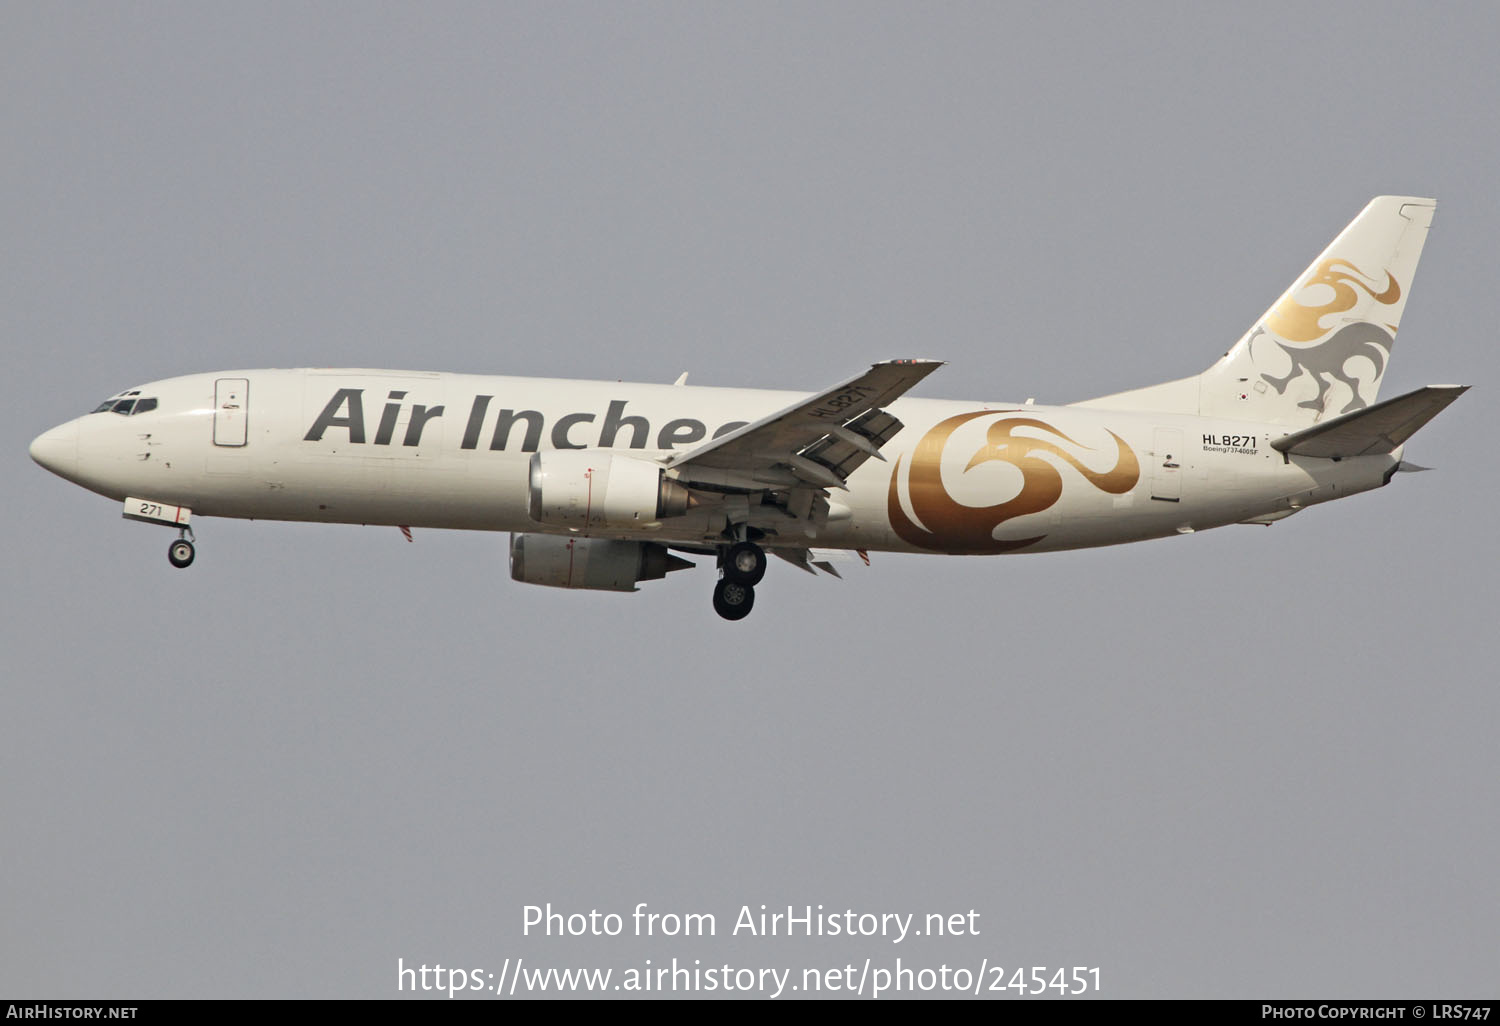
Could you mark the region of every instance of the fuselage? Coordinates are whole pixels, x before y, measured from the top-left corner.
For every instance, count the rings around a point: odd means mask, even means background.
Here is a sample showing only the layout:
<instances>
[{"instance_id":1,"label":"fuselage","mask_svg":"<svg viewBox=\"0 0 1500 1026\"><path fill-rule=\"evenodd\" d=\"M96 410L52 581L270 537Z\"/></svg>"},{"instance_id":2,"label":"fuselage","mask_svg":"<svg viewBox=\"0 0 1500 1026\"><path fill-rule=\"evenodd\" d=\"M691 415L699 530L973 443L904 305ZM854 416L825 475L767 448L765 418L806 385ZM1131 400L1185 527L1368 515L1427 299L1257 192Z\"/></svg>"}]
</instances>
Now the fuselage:
<instances>
[{"instance_id":1,"label":"fuselage","mask_svg":"<svg viewBox=\"0 0 1500 1026\"><path fill-rule=\"evenodd\" d=\"M533 452L585 448L651 460L687 450L801 400L803 392L359 369L233 370L173 378L138 386L130 412L102 408L47 432L32 444L33 457L55 472L117 502L134 495L189 508L198 516L568 534L533 520L528 511L528 471ZM802 521L761 517L765 545L947 553L1033 552L1123 543L1241 522L1268 522L1309 505L1385 484L1400 461L1400 451L1340 460L1286 457L1268 444L1287 430L1257 421L999 402L900 398L888 409L905 427L831 495L827 516ZM710 502L653 523L588 534L692 546L722 541L723 512Z\"/></svg>"}]
</instances>

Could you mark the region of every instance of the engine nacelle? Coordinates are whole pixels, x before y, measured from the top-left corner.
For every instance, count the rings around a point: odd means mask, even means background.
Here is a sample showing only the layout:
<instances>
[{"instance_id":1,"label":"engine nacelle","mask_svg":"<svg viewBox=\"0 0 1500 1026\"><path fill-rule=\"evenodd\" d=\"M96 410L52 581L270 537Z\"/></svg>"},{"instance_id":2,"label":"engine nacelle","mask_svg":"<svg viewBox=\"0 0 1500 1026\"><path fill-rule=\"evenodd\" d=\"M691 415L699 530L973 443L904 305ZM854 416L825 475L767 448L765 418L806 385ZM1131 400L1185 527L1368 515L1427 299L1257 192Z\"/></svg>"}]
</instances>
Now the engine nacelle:
<instances>
[{"instance_id":1,"label":"engine nacelle","mask_svg":"<svg viewBox=\"0 0 1500 1026\"><path fill-rule=\"evenodd\" d=\"M528 515L539 523L580 529L597 528L635 528L652 526L665 517L681 516L690 506L690 494L682 484L666 477L663 468L656 463L596 449L537 452L530 458Z\"/></svg>"},{"instance_id":2,"label":"engine nacelle","mask_svg":"<svg viewBox=\"0 0 1500 1026\"><path fill-rule=\"evenodd\" d=\"M597 538L570 537L528 533L510 535L510 566L512 578L523 583L575 589L635 591L637 582L662 579L669 572L694 566L691 562L676 556L660 544Z\"/></svg>"}]
</instances>

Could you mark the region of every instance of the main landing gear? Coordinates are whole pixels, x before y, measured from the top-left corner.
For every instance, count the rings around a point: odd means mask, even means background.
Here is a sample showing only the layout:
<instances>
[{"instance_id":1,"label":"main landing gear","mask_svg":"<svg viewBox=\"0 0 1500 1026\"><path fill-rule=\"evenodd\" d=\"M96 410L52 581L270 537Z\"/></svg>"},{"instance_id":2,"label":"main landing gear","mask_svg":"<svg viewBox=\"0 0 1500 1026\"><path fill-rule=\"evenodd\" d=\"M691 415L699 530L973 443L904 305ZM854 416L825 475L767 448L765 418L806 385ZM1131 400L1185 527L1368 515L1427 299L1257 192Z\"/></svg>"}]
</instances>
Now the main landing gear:
<instances>
[{"instance_id":1,"label":"main landing gear","mask_svg":"<svg viewBox=\"0 0 1500 1026\"><path fill-rule=\"evenodd\" d=\"M754 587L764 576L767 564L766 554L761 547L750 541L739 541L722 551L720 560L721 576L714 589L713 604L715 611L726 620L741 620L749 614L754 605Z\"/></svg>"},{"instance_id":2,"label":"main landing gear","mask_svg":"<svg viewBox=\"0 0 1500 1026\"><path fill-rule=\"evenodd\" d=\"M723 570L726 578L735 580L747 586L753 587L763 579L767 566L767 558L764 550L754 543L747 541L740 541L729 547L723 557Z\"/></svg>"},{"instance_id":3,"label":"main landing gear","mask_svg":"<svg viewBox=\"0 0 1500 1026\"><path fill-rule=\"evenodd\" d=\"M191 538L191 533L188 529L184 528L180 537L169 546L168 557L170 564L177 568L185 568L191 564L195 557L195 547Z\"/></svg>"},{"instance_id":4,"label":"main landing gear","mask_svg":"<svg viewBox=\"0 0 1500 1026\"><path fill-rule=\"evenodd\" d=\"M713 596L713 605L716 612L723 618L733 621L742 619L750 613L754 603L754 588L722 577L715 585Z\"/></svg>"}]
</instances>

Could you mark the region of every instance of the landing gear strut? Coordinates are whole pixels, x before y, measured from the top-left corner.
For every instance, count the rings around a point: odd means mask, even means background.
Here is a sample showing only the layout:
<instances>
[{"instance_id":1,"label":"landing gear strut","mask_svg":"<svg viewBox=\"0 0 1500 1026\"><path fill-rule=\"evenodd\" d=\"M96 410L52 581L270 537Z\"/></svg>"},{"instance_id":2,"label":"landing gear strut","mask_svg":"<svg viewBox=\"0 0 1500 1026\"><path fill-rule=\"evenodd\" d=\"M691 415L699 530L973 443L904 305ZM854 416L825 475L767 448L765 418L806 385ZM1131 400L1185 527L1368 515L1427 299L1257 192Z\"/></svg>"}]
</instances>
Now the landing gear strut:
<instances>
[{"instance_id":1,"label":"landing gear strut","mask_svg":"<svg viewBox=\"0 0 1500 1026\"><path fill-rule=\"evenodd\" d=\"M170 564L177 568L185 568L191 564L195 557L195 547L187 529L183 529L181 537L169 546L168 557Z\"/></svg>"},{"instance_id":2,"label":"landing gear strut","mask_svg":"<svg viewBox=\"0 0 1500 1026\"><path fill-rule=\"evenodd\" d=\"M764 550L753 542L741 540L722 551L720 562L722 574L714 589L713 600L714 609L722 617L729 620L740 620L749 614L754 605L754 586L762 580L766 570L767 560Z\"/></svg>"}]
</instances>

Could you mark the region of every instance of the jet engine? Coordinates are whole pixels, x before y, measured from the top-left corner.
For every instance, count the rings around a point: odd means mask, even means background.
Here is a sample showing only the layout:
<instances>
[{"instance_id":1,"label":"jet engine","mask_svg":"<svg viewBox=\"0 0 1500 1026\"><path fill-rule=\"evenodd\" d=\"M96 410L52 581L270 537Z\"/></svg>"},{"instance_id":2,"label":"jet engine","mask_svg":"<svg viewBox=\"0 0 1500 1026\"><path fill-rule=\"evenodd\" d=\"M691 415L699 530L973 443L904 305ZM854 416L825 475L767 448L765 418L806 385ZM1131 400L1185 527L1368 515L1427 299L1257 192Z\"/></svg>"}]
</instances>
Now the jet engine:
<instances>
[{"instance_id":1,"label":"jet engine","mask_svg":"<svg viewBox=\"0 0 1500 1026\"><path fill-rule=\"evenodd\" d=\"M528 509L531 519L541 523L578 529L609 527L648 527L666 517L681 516L693 504L689 491L677 481L666 477L662 467L652 462L596 450L555 450L534 453L530 459Z\"/></svg>"},{"instance_id":2,"label":"jet engine","mask_svg":"<svg viewBox=\"0 0 1500 1026\"><path fill-rule=\"evenodd\" d=\"M671 554L665 546L653 543L527 533L510 535L510 577L524 583L575 589L635 591L638 582L661 579L671 571L693 567L693 563Z\"/></svg>"}]
</instances>

